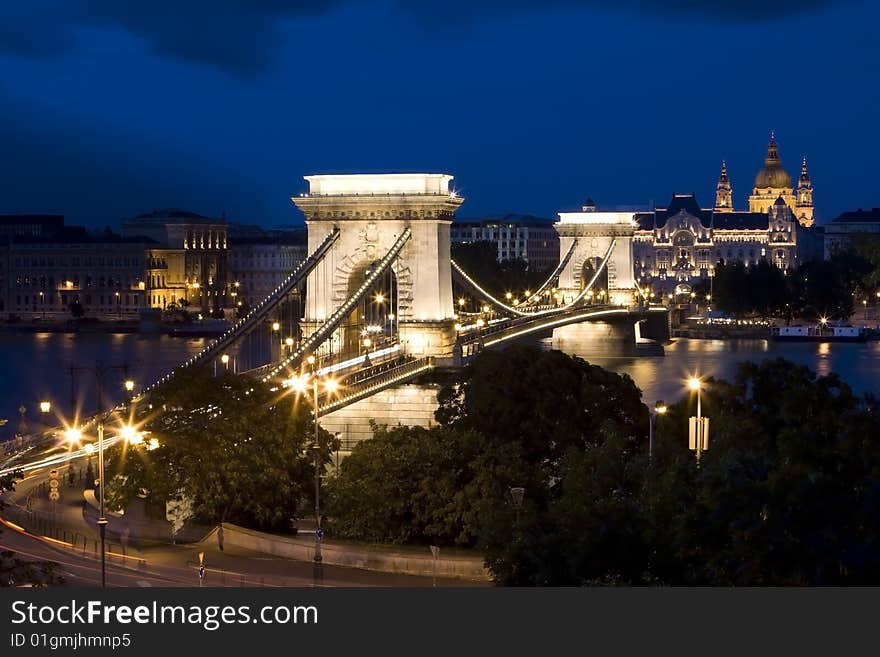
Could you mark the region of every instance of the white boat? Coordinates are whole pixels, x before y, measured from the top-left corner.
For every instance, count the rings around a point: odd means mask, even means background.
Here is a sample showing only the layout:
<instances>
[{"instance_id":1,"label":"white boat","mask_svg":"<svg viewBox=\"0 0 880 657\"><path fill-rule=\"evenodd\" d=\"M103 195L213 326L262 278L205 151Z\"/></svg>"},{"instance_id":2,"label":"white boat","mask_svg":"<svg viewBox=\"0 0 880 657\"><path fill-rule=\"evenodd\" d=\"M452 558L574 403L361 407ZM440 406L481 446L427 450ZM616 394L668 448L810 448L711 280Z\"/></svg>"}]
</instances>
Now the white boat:
<instances>
[{"instance_id":1,"label":"white boat","mask_svg":"<svg viewBox=\"0 0 880 657\"><path fill-rule=\"evenodd\" d=\"M828 342L862 342L867 340L868 334L865 328L848 325L844 326L829 326L825 323L813 326L783 326L771 328L771 339L781 341L805 341Z\"/></svg>"}]
</instances>

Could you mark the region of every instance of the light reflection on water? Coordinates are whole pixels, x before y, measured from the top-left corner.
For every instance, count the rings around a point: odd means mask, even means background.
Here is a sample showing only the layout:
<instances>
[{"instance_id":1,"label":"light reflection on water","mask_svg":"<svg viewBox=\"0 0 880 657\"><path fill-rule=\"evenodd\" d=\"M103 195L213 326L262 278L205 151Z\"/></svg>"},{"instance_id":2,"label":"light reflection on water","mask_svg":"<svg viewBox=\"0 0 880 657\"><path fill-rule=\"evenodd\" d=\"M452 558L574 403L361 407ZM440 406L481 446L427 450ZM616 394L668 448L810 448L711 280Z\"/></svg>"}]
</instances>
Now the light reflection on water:
<instances>
[{"instance_id":1,"label":"light reflection on water","mask_svg":"<svg viewBox=\"0 0 880 657\"><path fill-rule=\"evenodd\" d=\"M0 437L9 437L18 429L20 421L18 409L21 404L27 409L25 415L29 431L36 428L44 421L39 409L40 400L52 401L52 410L47 419L52 422L73 417L76 407L91 411L95 405L95 391L94 374L82 371L71 373L70 367L93 367L99 362L108 365L128 365L128 376L144 385L198 351L204 344L204 338L190 339L118 333L114 334L18 333L0 333L0 361L3 365L3 375L0 379L0 418L8 419L8 424L0 429ZM109 372L104 382L108 400L120 401L122 392L121 383L126 376L122 370Z\"/></svg>"},{"instance_id":2,"label":"light reflection on water","mask_svg":"<svg viewBox=\"0 0 880 657\"><path fill-rule=\"evenodd\" d=\"M0 333L0 361L4 370L0 382L0 417L9 421L5 427L0 427L0 438L11 437L18 427L20 404L27 408L26 419L31 423L40 423L39 402L45 399L53 401L53 411L68 419L76 405L88 410L94 409L94 384L85 373L77 373L71 387L70 366L92 366L99 361L105 364L128 364L130 377L142 385L155 379L200 350L206 342L206 338L181 338L127 334L10 333ZM564 344L565 351L612 370L629 374L643 392L643 399L650 403L659 398L672 402L685 394L683 380L694 374L732 379L738 363L749 360L757 361L778 356L809 367L823 376L834 370L858 392L873 392L880 395L880 342L856 343L776 343L765 340L739 340L731 341L678 339L666 347L666 355L661 357L612 357L607 347L597 347L596 341L567 339ZM120 398L123 372L108 375L106 390L115 402ZM551 348L550 338L538 342L544 348Z\"/></svg>"},{"instance_id":3,"label":"light reflection on water","mask_svg":"<svg viewBox=\"0 0 880 657\"><path fill-rule=\"evenodd\" d=\"M659 398L672 402L686 394L683 381L691 375L708 376L732 380L738 364L747 361L759 362L766 359L780 357L808 367L820 375L836 372L858 393L871 392L880 396L880 342L854 343L779 343L766 340L713 340L678 339L666 346L665 357L642 357L598 355L593 344L578 345L569 340L565 345L566 352L615 371L629 374L643 392L643 399L650 403ZM541 340L542 348L552 348L552 339Z\"/></svg>"}]
</instances>

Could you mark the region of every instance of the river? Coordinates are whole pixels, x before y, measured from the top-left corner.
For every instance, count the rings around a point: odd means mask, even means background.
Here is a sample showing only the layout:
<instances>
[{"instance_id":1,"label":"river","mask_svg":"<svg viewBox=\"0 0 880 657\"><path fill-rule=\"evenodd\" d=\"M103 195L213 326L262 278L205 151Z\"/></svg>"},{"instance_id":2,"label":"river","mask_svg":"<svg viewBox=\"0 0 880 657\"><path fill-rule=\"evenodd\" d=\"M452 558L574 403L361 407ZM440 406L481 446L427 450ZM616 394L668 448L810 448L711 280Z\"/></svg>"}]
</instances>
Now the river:
<instances>
[{"instance_id":1,"label":"river","mask_svg":"<svg viewBox=\"0 0 880 657\"><path fill-rule=\"evenodd\" d=\"M127 375L141 385L146 385L202 348L207 339L131 334L82 334L6 332L0 335L0 358L5 374L0 380L0 417L9 421L0 431L0 439L10 438L19 429L21 418L19 407L25 407L24 419L28 431L38 430L44 421L54 424L72 417L78 408L94 409L94 372L79 369L71 376L70 367L93 368L97 364L127 366ZM824 374L835 371L857 392L871 392L880 395L880 342L856 343L776 343L763 340L712 340L678 339L666 347L665 356L632 358L596 355L595 346L566 341L567 352L612 370L629 374L643 392L643 399L650 404L659 398L672 402L686 393L683 386L685 378L693 374L731 379L739 362L782 357ZM123 394L121 385L126 373L120 369L107 372L104 389L112 400L119 401ZM39 401L52 401L52 410L45 416L40 412ZM546 339L541 346L552 349L552 340Z\"/></svg>"}]
</instances>

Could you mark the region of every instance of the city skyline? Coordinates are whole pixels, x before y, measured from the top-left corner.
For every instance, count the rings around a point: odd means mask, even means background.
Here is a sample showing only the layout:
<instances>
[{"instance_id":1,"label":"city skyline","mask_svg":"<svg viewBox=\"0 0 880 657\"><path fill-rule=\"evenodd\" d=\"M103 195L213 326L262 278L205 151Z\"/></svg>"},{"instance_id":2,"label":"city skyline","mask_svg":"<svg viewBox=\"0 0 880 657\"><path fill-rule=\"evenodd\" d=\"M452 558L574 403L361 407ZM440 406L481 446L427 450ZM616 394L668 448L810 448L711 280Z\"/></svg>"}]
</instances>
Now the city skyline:
<instances>
[{"instance_id":1,"label":"city skyline","mask_svg":"<svg viewBox=\"0 0 880 657\"><path fill-rule=\"evenodd\" d=\"M445 5L443 11L398 2L372 6L354 2L273 5L271 12L228 3L224 12L209 12L197 2L182 9L160 6L148 15L72 2L38 21L30 8L3 8L5 30L0 33L0 72L7 119L0 133L5 153L0 212L63 212L71 223L100 227L161 207L179 207L237 222L274 226L302 222L290 199L307 188L302 176L318 172L447 171L466 200L462 218L522 213L550 218L592 196L601 207L664 205L673 193L695 193L703 206L710 206L721 161L726 160L737 207L744 207L772 130L777 134L783 166L795 177L806 155L816 189L817 220L821 225L846 210L880 205L871 187L873 154L879 146L870 111L878 91L861 84L874 70L877 51L868 31L877 10L857 0L835 10L830 3L725 3L714 9L684 2L667 11L661 3L629 2L620 11L607 3L570 1L541 8L524 2L508 13L492 2Z\"/></svg>"}]
</instances>

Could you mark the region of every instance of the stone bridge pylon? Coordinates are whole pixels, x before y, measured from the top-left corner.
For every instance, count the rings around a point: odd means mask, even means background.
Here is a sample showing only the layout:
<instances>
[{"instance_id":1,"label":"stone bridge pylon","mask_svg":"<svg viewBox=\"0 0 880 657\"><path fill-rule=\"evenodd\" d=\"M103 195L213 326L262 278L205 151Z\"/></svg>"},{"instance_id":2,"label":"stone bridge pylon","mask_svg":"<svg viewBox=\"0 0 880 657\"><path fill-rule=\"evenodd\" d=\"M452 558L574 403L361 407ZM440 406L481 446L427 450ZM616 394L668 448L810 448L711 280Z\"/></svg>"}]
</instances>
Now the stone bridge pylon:
<instances>
[{"instance_id":1,"label":"stone bridge pylon","mask_svg":"<svg viewBox=\"0 0 880 657\"><path fill-rule=\"evenodd\" d=\"M313 251L332 229L338 228L341 234L325 259L308 277L302 329L305 338L336 311L360 284L366 274L395 244L408 227L412 234L391 267L390 286L394 298L387 300L385 320L394 322L401 346L407 354L450 357L456 337L450 259L450 226L455 212L463 200L450 186L453 176L446 174L399 174L305 175L310 191L291 199L305 213L308 230L309 252ZM344 326L339 327L331 344L352 344Z\"/></svg>"},{"instance_id":2,"label":"stone bridge pylon","mask_svg":"<svg viewBox=\"0 0 880 657\"><path fill-rule=\"evenodd\" d=\"M614 246L607 264L607 289L600 285L610 303L620 306L632 305L637 286L634 273L632 244L636 226L633 212L597 212L590 206L585 206L581 212L561 212L555 227L560 237L560 253L566 253L576 239L577 244L567 264L560 274L558 286L564 294L577 295L589 283L588 276L597 266L613 242Z\"/></svg>"}]
</instances>

